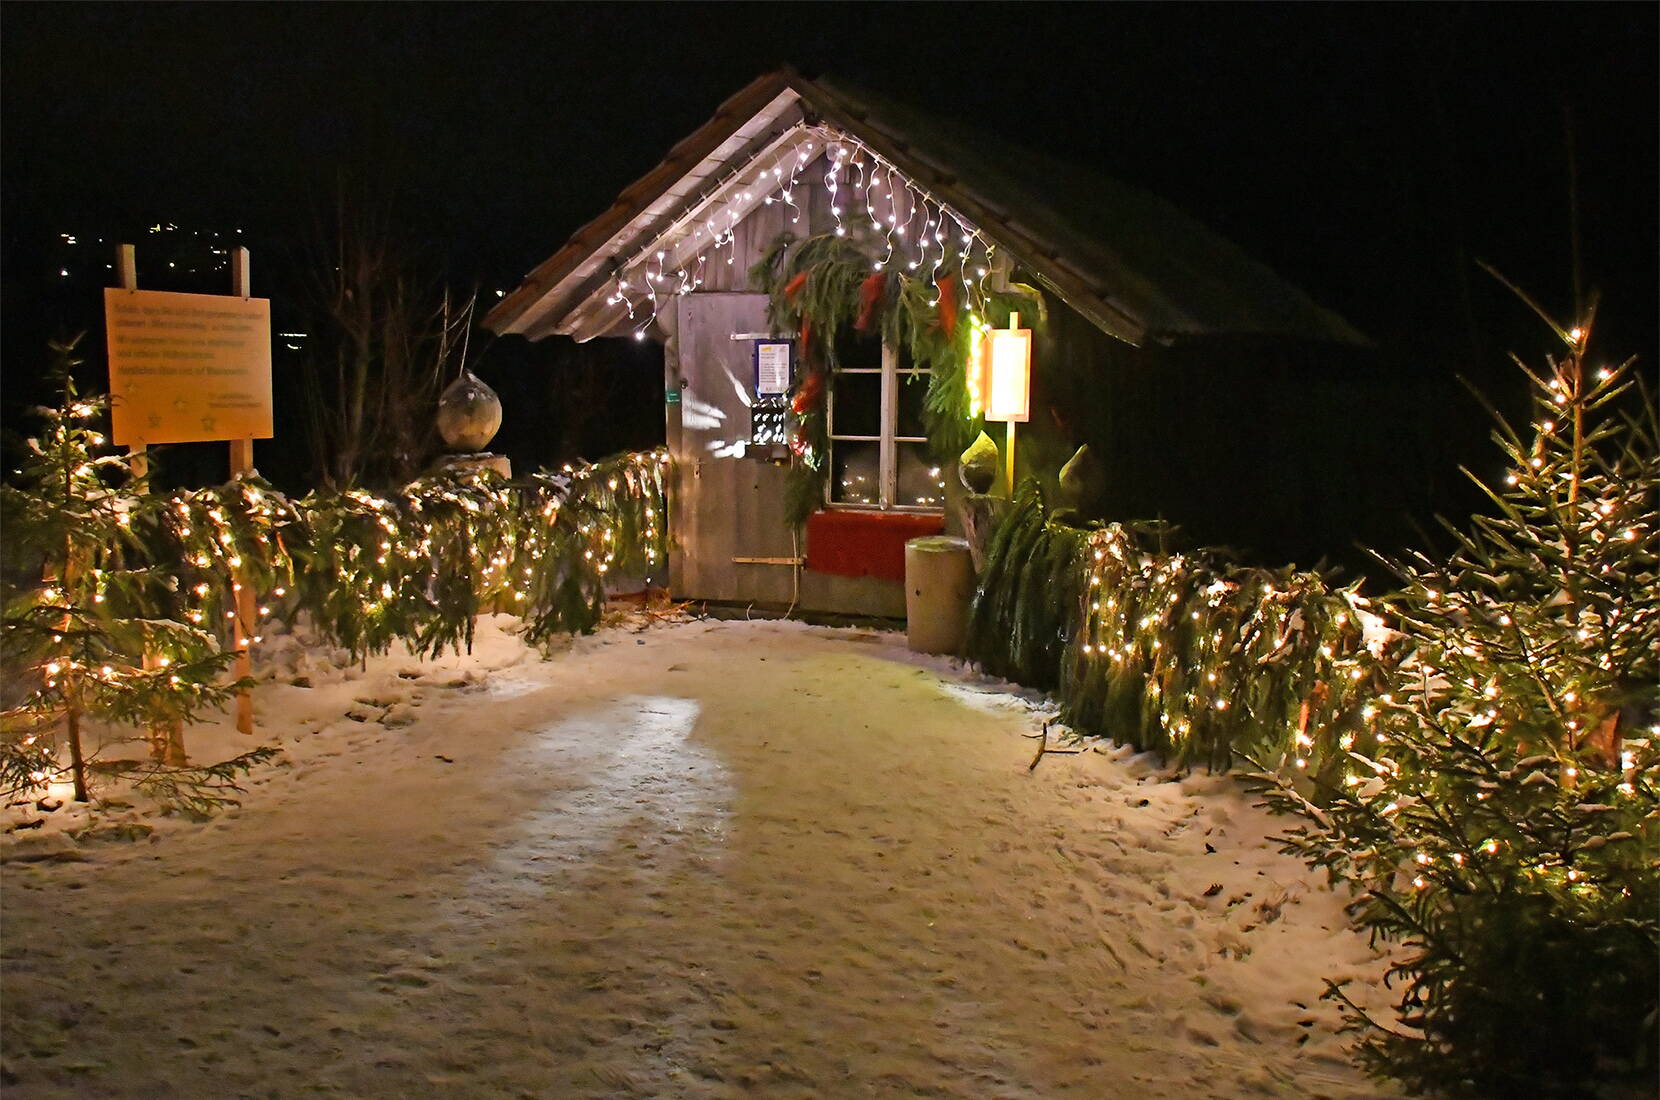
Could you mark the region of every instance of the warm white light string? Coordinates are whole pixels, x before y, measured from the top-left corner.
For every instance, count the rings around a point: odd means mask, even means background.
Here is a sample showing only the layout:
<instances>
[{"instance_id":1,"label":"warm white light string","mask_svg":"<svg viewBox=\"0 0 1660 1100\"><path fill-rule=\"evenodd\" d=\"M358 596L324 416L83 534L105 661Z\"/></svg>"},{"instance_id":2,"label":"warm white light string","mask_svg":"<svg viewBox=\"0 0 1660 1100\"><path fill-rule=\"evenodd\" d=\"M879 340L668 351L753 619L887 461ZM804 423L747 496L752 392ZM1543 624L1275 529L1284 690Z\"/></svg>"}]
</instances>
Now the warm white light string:
<instances>
[{"instance_id":1,"label":"warm white light string","mask_svg":"<svg viewBox=\"0 0 1660 1100\"><path fill-rule=\"evenodd\" d=\"M879 273L904 261L904 270L934 285L933 305L939 302L938 280L955 247L959 279L971 300L984 306L985 288L996 246L955 209L909 179L897 167L856 138L825 124L802 128L802 137L775 155L751 179L746 190L733 189L724 210L711 214L686 212L631 259L618 266L606 305L623 305L637 340L644 340L664 302L703 287L708 263L724 247L728 266L736 261L736 227L754 208L753 204L741 218L734 208L738 202L753 203L758 192L765 207L781 202L790 208L789 224L799 225L803 211L795 196L801 174L821 155L826 161L824 180L837 237L848 236L855 202L860 204L874 233L880 234L885 253L871 265ZM766 154L727 174L708 194L725 193L770 155ZM691 241L696 253L671 269L667 262L670 254L684 250ZM901 193L904 197L905 217L900 221ZM878 204L886 199L886 217ZM977 247L980 262L972 264Z\"/></svg>"}]
</instances>

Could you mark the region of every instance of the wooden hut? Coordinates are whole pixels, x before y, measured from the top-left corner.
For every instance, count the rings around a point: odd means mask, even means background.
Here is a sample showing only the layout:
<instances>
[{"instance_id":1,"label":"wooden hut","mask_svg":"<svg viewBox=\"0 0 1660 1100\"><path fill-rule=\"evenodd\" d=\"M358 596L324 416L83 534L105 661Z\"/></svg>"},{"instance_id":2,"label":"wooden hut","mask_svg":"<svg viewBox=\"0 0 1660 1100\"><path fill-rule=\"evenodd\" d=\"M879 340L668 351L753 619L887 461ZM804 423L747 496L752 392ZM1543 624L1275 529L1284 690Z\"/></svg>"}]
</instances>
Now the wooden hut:
<instances>
[{"instance_id":1,"label":"wooden hut","mask_svg":"<svg viewBox=\"0 0 1660 1100\"><path fill-rule=\"evenodd\" d=\"M975 336L961 326L1003 325L1016 305L1036 324L1032 419L1020 435L1019 469L1047 484L1078 445L1089 442L1105 469L1104 518L1173 520L1197 539L1287 552L1286 533L1317 530L1328 543L1365 533L1335 512L1364 516L1373 503L1323 486L1344 483L1344 463L1370 460L1332 432L1337 467L1303 451L1311 420L1346 408L1363 338L1343 320L1168 204L1136 190L842 85L784 70L754 80L521 283L485 319L497 334L654 339L664 345L666 436L674 462L669 587L677 598L861 614L903 615L903 542L953 526L960 488L950 459L979 428L972 402L954 398Z\"/></svg>"}]
</instances>

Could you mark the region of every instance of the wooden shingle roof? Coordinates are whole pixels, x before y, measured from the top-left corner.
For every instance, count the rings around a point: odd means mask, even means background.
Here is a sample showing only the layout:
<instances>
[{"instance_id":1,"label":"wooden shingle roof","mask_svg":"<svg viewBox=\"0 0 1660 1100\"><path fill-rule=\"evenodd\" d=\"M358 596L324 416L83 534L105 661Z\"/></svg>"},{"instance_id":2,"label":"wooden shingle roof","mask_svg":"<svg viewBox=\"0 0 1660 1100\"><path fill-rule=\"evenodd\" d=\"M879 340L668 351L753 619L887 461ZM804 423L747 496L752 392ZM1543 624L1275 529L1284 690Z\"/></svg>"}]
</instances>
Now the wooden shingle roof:
<instances>
[{"instance_id":1,"label":"wooden shingle roof","mask_svg":"<svg viewBox=\"0 0 1660 1100\"><path fill-rule=\"evenodd\" d=\"M858 140L968 219L1058 297L1104 331L1133 344L1243 335L1350 344L1367 342L1354 328L1234 245L1157 197L1045 155L1017 148L978 131L827 79L809 80L787 69L762 76L724 103L712 119L676 146L664 161L621 194L611 208L584 227L489 313L484 324L498 333L569 334L581 339L603 334L616 324L605 299L613 272L689 214L722 207L742 217L731 183L746 165L775 149L803 126L822 122Z\"/></svg>"}]
</instances>

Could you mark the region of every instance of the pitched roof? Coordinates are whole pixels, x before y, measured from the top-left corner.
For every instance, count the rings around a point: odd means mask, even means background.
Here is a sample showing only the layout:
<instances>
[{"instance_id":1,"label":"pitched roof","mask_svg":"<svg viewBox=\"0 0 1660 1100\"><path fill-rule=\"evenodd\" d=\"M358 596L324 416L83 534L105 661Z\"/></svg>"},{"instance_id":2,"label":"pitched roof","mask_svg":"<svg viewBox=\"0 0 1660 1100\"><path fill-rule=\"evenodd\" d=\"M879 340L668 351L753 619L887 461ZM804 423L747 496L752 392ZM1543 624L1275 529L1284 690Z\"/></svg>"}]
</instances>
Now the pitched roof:
<instances>
[{"instance_id":1,"label":"pitched roof","mask_svg":"<svg viewBox=\"0 0 1660 1100\"><path fill-rule=\"evenodd\" d=\"M1260 335L1349 344L1367 342L1350 325L1229 242L1153 195L1046 155L1016 148L980 131L829 80L808 80L787 69L761 77L723 104L713 119L678 144L658 167L622 193L612 207L582 229L485 318L487 328L537 337L558 332L586 338L613 330L621 319L606 292L614 272L693 217L740 219L747 213L744 171L781 147L804 126L820 121L857 139L965 217L1023 265L1040 283L1104 331L1132 343L1178 341L1216 335Z\"/></svg>"}]
</instances>

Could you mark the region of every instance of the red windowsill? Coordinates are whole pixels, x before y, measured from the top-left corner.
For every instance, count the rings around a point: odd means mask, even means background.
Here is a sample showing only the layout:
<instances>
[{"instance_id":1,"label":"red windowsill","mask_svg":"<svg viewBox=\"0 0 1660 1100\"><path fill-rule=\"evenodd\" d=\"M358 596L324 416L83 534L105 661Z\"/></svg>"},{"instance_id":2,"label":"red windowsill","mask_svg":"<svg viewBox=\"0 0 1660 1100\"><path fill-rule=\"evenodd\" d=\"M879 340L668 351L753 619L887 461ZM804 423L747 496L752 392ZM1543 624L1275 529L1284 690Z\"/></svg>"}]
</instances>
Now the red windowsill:
<instances>
[{"instance_id":1,"label":"red windowsill","mask_svg":"<svg viewBox=\"0 0 1660 1100\"><path fill-rule=\"evenodd\" d=\"M940 534L944 529L943 514L843 509L818 511L808 517L806 567L810 570L833 575L855 577L868 576L895 581L904 580L904 546L909 539Z\"/></svg>"}]
</instances>

